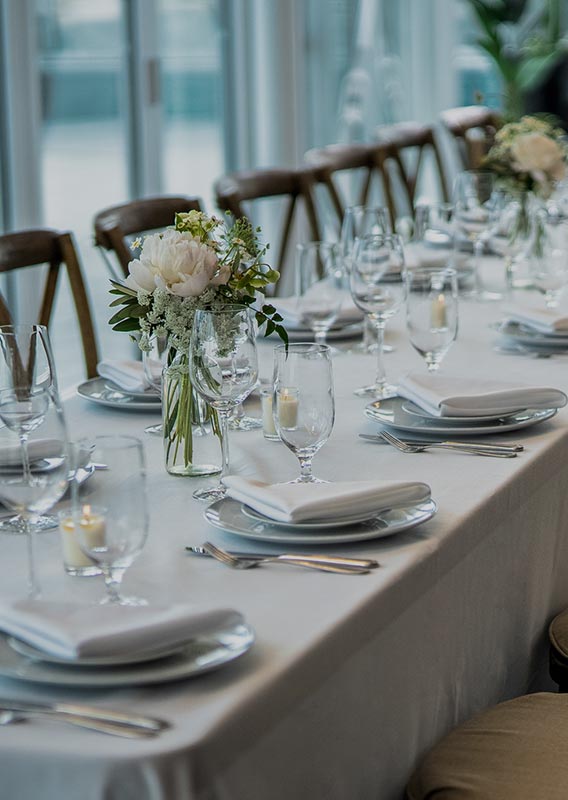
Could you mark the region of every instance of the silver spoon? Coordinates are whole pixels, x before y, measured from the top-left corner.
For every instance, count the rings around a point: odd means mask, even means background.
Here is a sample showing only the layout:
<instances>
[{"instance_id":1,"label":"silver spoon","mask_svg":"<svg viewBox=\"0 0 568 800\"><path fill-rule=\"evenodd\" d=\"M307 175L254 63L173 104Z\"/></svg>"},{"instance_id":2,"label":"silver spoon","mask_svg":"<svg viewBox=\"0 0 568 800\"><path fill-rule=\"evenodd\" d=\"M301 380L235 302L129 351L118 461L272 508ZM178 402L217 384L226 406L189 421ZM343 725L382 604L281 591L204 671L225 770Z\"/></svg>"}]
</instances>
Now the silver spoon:
<instances>
[{"instance_id":1,"label":"silver spoon","mask_svg":"<svg viewBox=\"0 0 568 800\"><path fill-rule=\"evenodd\" d=\"M0 709L0 727L27 721L32 715L44 716L57 721L111 735L133 739L143 739L152 738L158 732L147 729L135 728L130 728L121 725L68 714L62 715L48 712L50 711L25 712L16 712L5 709Z\"/></svg>"}]
</instances>

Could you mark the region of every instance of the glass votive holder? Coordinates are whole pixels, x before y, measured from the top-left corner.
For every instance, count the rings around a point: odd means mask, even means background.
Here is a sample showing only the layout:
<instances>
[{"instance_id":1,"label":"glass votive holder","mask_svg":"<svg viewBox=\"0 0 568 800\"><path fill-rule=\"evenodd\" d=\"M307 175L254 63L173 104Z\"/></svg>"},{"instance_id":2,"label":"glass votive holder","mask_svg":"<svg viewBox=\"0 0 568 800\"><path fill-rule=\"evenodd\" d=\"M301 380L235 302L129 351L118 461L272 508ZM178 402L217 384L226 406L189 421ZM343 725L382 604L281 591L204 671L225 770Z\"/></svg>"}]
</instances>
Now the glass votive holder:
<instances>
[{"instance_id":1,"label":"glass votive holder","mask_svg":"<svg viewBox=\"0 0 568 800\"><path fill-rule=\"evenodd\" d=\"M266 439L273 440L279 440L279 436L275 427L273 413L273 388L270 386L263 386L260 390L262 416L263 430L263 434Z\"/></svg>"},{"instance_id":2,"label":"glass votive holder","mask_svg":"<svg viewBox=\"0 0 568 800\"><path fill-rule=\"evenodd\" d=\"M280 428L293 429L297 427L298 423L299 399L299 390L294 387L283 387L278 391L277 400L277 407L276 411L279 425Z\"/></svg>"},{"instance_id":3,"label":"glass votive holder","mask_svg":"<svg viewBox=\"0 0 568 800\"><path fill-rule=\"evenodd\" d=\"M78 509L69 509L58 513L59 527L65 573L69 575L87 577L99 575L103 572L97 564L84 553L79 544L79 540L76 530L77 525L88 525L90 529L88 535L94 539L104 537L104 523L98 515L93 514L91 519L87 518L86 524L82 511Z\"/></svg>"}]
</instances>

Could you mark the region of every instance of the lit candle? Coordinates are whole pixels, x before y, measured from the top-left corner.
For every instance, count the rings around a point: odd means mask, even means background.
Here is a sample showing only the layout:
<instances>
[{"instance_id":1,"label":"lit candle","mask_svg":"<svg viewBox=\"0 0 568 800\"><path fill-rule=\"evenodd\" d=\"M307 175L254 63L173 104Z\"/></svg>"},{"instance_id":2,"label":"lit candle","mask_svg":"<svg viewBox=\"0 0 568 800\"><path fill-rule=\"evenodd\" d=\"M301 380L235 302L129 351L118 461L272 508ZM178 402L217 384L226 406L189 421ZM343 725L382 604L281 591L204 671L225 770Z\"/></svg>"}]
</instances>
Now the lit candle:
<instances>
[{"instance_id":1,"label":"lit candle","mask_svg":"<svg viewBox=\"0 0 568 800\"><path fill-rule=\"evenodd\" d=\"M106 526L104 516L98 513L92 513L91 507L87 505L83 507L80 517L64 512L60 515L60 523L59 527L65 568L68 574L88 576L100 574L101 570L83 551L79 544L76 527L77 522L83 532L85 544L88 548L104 545L106 533Z\"/></svg>"},{"instance_id":2,"label":"lit candle","mask_svg":"<svg viewBox=\"0 0 568 800\"><path fill-rule=\"evenodd\" d=\"M445 295L439 293L438 297L432 300L431 309L431 318L430 327L433 329L440 329L447 328L447 315Z\"/></svg>"},{"instance_id":3,"label":"lit candle","mask_svg":"<svg viewBox=\"0 0 568 800\"><path fill-rule=\"evenodd\" d=\"M279 391L278 396L278 419L280 427L285 428L293 428L297 426L298 414L298 389L287 388Z\"/></svg>"},{"instance_id":4,"label":"lit candle","mask_svg":"<svg viewBox=\"0 0 568 800\"><path fill-rule=\"evenodd\" d=\"M270 439L279 439L274 423L273 408L273 391L271 387L261 389L261 403L262 411L263 433L264 437Z\"/></svg>"}]
</instances>

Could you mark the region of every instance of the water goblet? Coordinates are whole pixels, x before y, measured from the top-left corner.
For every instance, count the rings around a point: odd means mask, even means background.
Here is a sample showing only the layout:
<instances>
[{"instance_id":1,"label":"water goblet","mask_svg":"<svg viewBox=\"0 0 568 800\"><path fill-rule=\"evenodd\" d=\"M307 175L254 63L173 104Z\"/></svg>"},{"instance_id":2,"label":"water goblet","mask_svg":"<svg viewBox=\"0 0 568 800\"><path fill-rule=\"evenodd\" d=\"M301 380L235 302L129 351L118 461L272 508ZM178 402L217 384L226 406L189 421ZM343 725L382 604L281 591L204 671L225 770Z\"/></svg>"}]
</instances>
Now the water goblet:
<instances>
[{"instance_id":1,"label":"water goblet","mask_svg":"<svg viewBox=\"0 0 568 800\"><path fill-rule=\"evenodd\" d=\"M45 389L59 403L55 368L47 327L34 324L0 325L0 391L11 390L17 387L20 396L24 393L40 395ZM53 515L35 515L33 522L28 521L28 528L31 524L36 532L57 528L57 520ZM0 533L18 534L23 532L20 516L16 515L0 523Z\"/></svg>"},{"instance_id":2,"label":"water goblet","mask_svg":"<svg viewBox=\"0 0 568 800\"><path fill-rule=\"evenodd\" d=\"M378 399L385 399L396 395L396 388L387 382L383 359L384 330L386 322L395 315L404 303L406 294L406 283L402 279L402 271L404 267L404 258L402 244L397 234L390 236L367 236L357 241L351 267L350 284L352 296L355 303L373 323L377 332L377 369L375 383L354 391L357 396L371 396Z\"/></svg>"},{"instance_id":3,"label":"water goblet","mask_svg":"<svg viewBox=\"0 0 568 800\"><path fill-rule=\"evenodd\" d=\"M437 371L441 362L456 338L458 329L458 297L457 274L454 269L435 270L422 268L414 270L405 269L405 277L407 284L406 318L411 344L425 359L429 372L433 373Z\"/></svg>"},{"instance_id":4,"label":"water goblet","mask_svg":"<svg viewBox=\"0 0 568 800\"><path fill-rule=\"evenodd\" d=\"M501 300L502 294L485 288L483 284L482 259L498 214L498 204L494 193L495 179L493 173L480 171L464 171L457 176L454 189L454 221L456 232L455 250L457 259L462 253L460 248L464 239L473 246L474 298L480 301Z\"/></svg>"},{"instance_id":5,"label":"water goblet","mask_svg":"<svg viewBox=\"0 0 568 800\"><path fill-rule=\"evenodd\" d=\"M282 441L297 457L300 463L300 476L289 483L319 483L326 482L313 476L312 469L312 458L328 440L334 426L335 408L332 367L330 348L326 345L303 343L279 345L274 349L274 376L273 417L276 430Z\"/></svg>"},{"instance_id":6,"label":"water goblet","mask_svg":"<svg viewBox=\"0 0 568 800\"><path fill-rule=\"evenodd\" d=\"M314 334L315 342L319 344L325 344L327 333L337 319L345 296L342 286L343 273L340 263L338 245L326 242L312 242L297 245L296 260L296 282L297 312L302 323L307 324Z\"/></svg>"},{"instance_id":7,"label":"water goblet","mask_svg":"<svg viewBox=\"0 0 568 800\"><path fill-rule=\"evenodd\" d=\"M349 274L356 239L370 235L387 235L391 233L391 228L388 210L383 206L365 206L359 205L346 208L343 218L340 237L340 249L345 275ZM369 318L365 317L362 341L350 349L355 352L368 354L375 351L377 346L375 328ZM383 345L384 352L391 351L392 347L388 345Z\"/></svg>"},{"instance_id":8,"label":"water goblet","mask_svg":"<svg viewBox=\"0 0 568 800\"><path fill-rule=\"evenodd\" d=\"M197 490L192 494L197 499L209 501L223 498L227 492L221 481L229 472L229 456L228 423L231 412L238 404L243 402L254 388L258 379L258 363L254 314L248 307L234 305L218 311L197 310L195 315L190 348L190 372L193 385L199 395L218 412L221 427L222 465L220 483L216 486Z\"/></svg>"},{"instance_id":9,"label":"water goblet","mask_svg":"<svg viewBox=\"0 0 568 800\"><path fill-rule=\"evenodd\" d=\"M533 286L544 295L546 308L553 309L557 307L568 282L568 220L556 220L545 225L538 250L534 257L533 276Z\"/></svg>"},{"instance_id":10,"label":"water goblet","mask_svg":"<svg viewBox=\"0 0 568 800\"><path fill-rule=\"evenodd\" d=\"M142 443L138 438L127 436L100 436L79 445L92 447L92 460L104 463L108 468L98 473L96 505L77 501L73 507L71 517L77 541L81 549L102 571L106 588L106 594L100 603L132 606L146 605L147 601L141 598L122 595L120 589L125 572L141 552L148 534L148 513L145 456Z\"/></svg>"},{"instance_id":11,"label":"water goblet","mask_svg":"<svg viewBox=\"0 0 568 800\"><path fill-rule=\"evenodd\" d=\"M0 499L5 506L18 515L18 530L26 536L28 557L28 587L30 596L38 596L40 591L35 569L33 536L37 530L35 523L38 516L51 509L64 493L67 487L69 476L68 442L64 417L60 406L49 390L38 388L31 393L29 386L15 386L0 389L0 421L4 424L0 429Z\"/></svg>"},{"instance_id":12,"label":"water goblet","mask_svg":"<svg viewBox=\"0 0 568 800\"><path fill-rule=\"evenodd\" d=\"M169 346L167 335L160 336L156 335L150 338L150 350L142 352L142 361L145 378L152 389L161 395L162 391L162 375L164 367L166 366ZM145 427L145 433L152 435L163 435L163 425L161 423Z\"/></svg>"}]
</instances>

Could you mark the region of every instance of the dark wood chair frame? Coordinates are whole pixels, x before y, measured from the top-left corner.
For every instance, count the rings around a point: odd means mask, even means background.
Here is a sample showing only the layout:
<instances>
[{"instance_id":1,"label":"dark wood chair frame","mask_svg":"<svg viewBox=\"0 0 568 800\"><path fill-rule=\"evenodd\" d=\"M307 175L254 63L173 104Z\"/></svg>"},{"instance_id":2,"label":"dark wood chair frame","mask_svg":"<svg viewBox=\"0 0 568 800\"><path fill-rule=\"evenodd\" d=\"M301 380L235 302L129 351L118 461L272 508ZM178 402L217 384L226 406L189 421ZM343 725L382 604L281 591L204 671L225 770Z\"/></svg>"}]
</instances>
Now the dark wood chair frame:
<instances>
[{"instance_id":1,"label":"dark wood chair frame","mask_svg":"<svg viewBox=\"0 0 568 800\"><path fill-rule=\"evenodd\" d=\"M110 207L101 211L95 216L94 223L95 243L99 248L114 279L120 279L128 275L128 264L134 258L126 237L173 226L175 212L202 211L202 205L200 199L183 196L164 196L138 200ZM115 265L106 254L111 251L115 253L122 274L117 275Z\"/></svg>"},{"instance_id":2,"label":"dark wood chair frame","mask_svg":"<svg viewBox=\"0 0 568 800\"><path fill-rule=\"evenodd\" d=\"M294 217L299 201L303 201L311 237L314 242L320 240L320 228L313 195L313 189L315 180L313 171L307 167L298 169L261 169L230 174L217 180L214 187L217 206L221 211L230 212L234 219L249 218L244 205L247 202L273 197L288 197L280 240L276 264L280 269L285 262L290 239Z\"/></svg>"},{"instance_id":3,"label":"dark wood chair frame","mask_svg":"<svg viewBox=\"0 0 568 800\"><path fill-rule=\"evenodd\" d=\"M465 106L445 110L440 115L441 123L451 135L456 142L461 163L464 169L479 169L483 157L492 143L496 132L504 124L501 115L496 111L484 106ZM475 136L475 132L482 133L482 137Z\"/></svg>"},{"instance_id":4,"label":"dark wood chair frame","mask_svg":"<svg viewBox=\"0 0 568 800\"><path fill-rule=\"evenodd\" d=\"M0 237L0 273L4 274L17 270L47 264L48 269L43 296L39 313L38 323L49 327L57 291L61 265L65 265L76 310L82 343L87 377L91 378L97 375L98 352L95 334L88 297L78 255L71 233L44 229L37 229L6 234ZM7 325L13 322L12 316L4 299L0 293L0 324Z\"/></svg>"}]
</instances>

